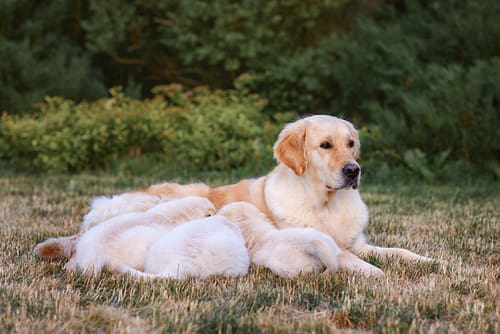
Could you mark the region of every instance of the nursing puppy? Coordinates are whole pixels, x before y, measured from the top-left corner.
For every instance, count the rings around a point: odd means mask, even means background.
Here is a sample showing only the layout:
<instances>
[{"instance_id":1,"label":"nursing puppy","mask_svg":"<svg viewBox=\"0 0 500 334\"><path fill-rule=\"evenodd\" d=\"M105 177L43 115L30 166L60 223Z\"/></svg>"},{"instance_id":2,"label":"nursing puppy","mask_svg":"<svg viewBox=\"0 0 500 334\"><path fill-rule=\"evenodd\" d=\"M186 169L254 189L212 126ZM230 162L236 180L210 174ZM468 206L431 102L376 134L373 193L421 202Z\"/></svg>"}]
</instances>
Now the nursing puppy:
<instances>
[{"instance_id":1,"label":"nursing puppy","mask_svg":"<svg viewBox=\"0 0 500 334\"><path fill-rule=\"evenodd\" d=\"M245 275L248 271L250 260L243 238L237 226L224 217L218 215L212 217L191 221L176 227L151 244L147 252L143 270L138 270L126 264L120 265L116 268L122 273L127 273L140 278L168 278L183 279L188 277L205 278L214 275L220 275L232 277Z\"/></svg>"},{"instance_id":2,"label":"nursing puppy","mask_svg":"<svg viewBox=\"0 0 500 334\"><path fill-rule=\"evenodd\" d=\"M291 278L303 273L318 272L325 270L332 273L338 270L337 256L341 251L330 236L311 228L286 228L279 230L271 224L263 213L251 204L243 202L236 202L225 206L219 210L218 214L223 215L238 225L244 237L245 242L250 254L251 262L256 265L264 266L280 276Z\"/></svg>"},{"instance_id":3,"label":"nursing puppy","mask_svg":"<svg viewBox=\"0 0 500 334\"><path fill-rule=\"evenodd\" d=\"M357 161L360 151L360 144L357 130L347 121L329 115L316 115L297 120L287 125L281 132L274 146L274 154L279 164L269 173L259 178L243 180L235 184L211 188L205 185L182 185L171 183L157 184L131 194L131 203L135 195L144 194L175 197L182 197L189 194L208 198L218 209L229 203L244 201L252 204L265 214L272 224L279 229L294 227L310 227L329 235L342 250L338 257L340 269L357 271L380 276L382 271L359 258L371 255L385 256L420 261L432 261L432 259L401 248L390 248L375 246L368 243L364 233L369 220L368 210L359 193L361 169ZM54 239L37 248L38 255L45 257L46 249L56 249L50 255L57 255L57 249L67 249L78 240L78 236ZM123 204L124 210L128 204Z\"/></svg>"},{"instance_id":4,"label":"nursing puppy","mask_svg":"<svg viewBox=\"0 0 500 334\"><path fill-rule=\"evenodd\" d=\"M68 262L65 268L69 270L79 269L86 273L98 273L105 267L112 269L116 269L118 265L125 264L134 268L142 268L150 245L164 234L172 230L175 226L191 220L209 216L215 213L213 205L205 198L191 196L159 204L144 212L134 212L116 216L97 225L82 234L76 246L75 256Z\"/></svg>"},{"instance_id":5,"label":"nursing puppy","mask_svg":"<svg viewBox=\"0 0 500 334\"><path fill-rule=\"evenodd\" d=\"M209 187L201 183L197 184L192 184L187 187L181 186L177 187L173 186L169 191L166 191L161 194L151 194L136 192L120 194L109 197L103 196L97 197L92 200L89 212L84 217L81 227L81 233L100 223L112 217L125 213L132 212L145 211L156 205L170 200L174 198L180 198L190 196L195 196L206 197Z\"/></svg>"},{"instance_id":6,"label":"nursing puppy","mask_svg":"<svg viewBox=\"0 0 500 334\"><path fill-rule=\"evenodd\" d=\"M172 187L171 191L160 194L151 194L135 192L119 194L110 197L106 196L94 197L90 203L90 210L84 217L80 229L80 233L69 237L50 238L43 242L36 245L34 253L45 259L65 258L72 259L76 251L76 246L81 234L104 221L116 216L133 212L143 212L157 205L177 198L181 198L187 196L196 196L197 193L204 197L204 193L208 193L208 186L201 184L193 184L188 187L181 186L177 187Z\"/></svg>"},{"instance_id":7,"label":"nursing puppy","mask_svg":"<svg viewBox=\"0 0 500 334\"><path fill-rule=\"evenodd\" d=\"M80 228L80 233L69 237L51 238L35 246L35 252L44 258L67 258L72 259L76 251L76 246L81 234L104 221L116 216L133 212L143 212L161 203L173 199L166 195L154 195L142 193L123 193L125 194L115 195L111 197L101 196L92 199L89 212L85 215ZM70 263L69 267L73 266Z\"/></svg>"}]
</instances>

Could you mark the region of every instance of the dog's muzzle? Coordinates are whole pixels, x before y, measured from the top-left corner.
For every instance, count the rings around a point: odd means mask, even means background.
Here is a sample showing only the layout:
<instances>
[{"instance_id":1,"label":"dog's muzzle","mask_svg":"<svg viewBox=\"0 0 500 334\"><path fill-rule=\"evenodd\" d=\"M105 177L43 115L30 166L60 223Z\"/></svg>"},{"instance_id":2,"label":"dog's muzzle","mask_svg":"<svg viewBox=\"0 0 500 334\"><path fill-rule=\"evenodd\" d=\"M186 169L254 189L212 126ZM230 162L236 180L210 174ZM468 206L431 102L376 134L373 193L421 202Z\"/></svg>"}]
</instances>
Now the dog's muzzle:
<instances>
[{"instance_id":1,"label":"dog's muzzle","mask_svg":"<svg viewBox=\"0 0 500 334\"><path fill-rule=\"evenodd\" d=\"M342 169L342 173L344 177L345 183L345 188L349 188L352 187L353 189L357 189L359 185L360 173L360 166L354 163L347 163Z\"/></svg>"}]
</instances>

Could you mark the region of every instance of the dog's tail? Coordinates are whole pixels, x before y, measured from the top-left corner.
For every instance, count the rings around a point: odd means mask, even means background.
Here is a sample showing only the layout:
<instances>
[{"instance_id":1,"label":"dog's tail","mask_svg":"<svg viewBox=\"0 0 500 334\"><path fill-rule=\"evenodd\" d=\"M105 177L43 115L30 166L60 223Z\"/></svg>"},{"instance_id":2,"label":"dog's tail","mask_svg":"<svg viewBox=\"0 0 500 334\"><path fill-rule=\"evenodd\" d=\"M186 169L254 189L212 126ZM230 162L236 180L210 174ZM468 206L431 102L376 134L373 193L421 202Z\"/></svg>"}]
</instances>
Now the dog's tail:
<instances>
[{"instance_id":1,"label":"dog's tail","mask_svg":"<svg viewBox=\"0 0 500 334\"><path fill-rule=\"evenodd\" d=\"M76 246L80 237L80 233L75 235L66 237L52 238L48 239L45 241L36 245L34 250L36 255L44 259L48 259L65 258L69 259L72 258L76 251Z\"/></svg>"}]
</instances>

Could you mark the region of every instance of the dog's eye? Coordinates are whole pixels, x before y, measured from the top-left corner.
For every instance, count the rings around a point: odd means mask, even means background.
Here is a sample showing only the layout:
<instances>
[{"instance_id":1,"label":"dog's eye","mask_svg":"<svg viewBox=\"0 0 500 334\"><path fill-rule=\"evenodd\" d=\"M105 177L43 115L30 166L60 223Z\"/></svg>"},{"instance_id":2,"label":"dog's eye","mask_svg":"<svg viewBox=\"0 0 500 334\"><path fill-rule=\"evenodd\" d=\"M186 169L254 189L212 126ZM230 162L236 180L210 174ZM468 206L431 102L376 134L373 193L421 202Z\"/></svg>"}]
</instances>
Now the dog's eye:
<instances>
[{"instance_id":1,"label":"dog's eye","mask_svg":"<svg viewBox=\"0 0 500 334\"><path fill-rule=\"evenodd\" d=\"M353 141L355 140L351 140L348 142L348 146L351 148L354 147L355 142Z\"/></svg>"},{"instance_id":2,"label":"dog's eye","mask_svg":"<svg viewBox=\"0 0 500 334\"><path fill-rule=\"evenodd\" d=\"M323 141L320 145L321 148L324 149L330 149L332 148L332 144L330 142L326 141L324 143Z\"/></svg>"},{"instance_id":3,"label":"dog's eye","mask_svg":"<svg viewBox=\"0 0 500 334\"><path fill-rule=\"evenodd\" d=\"M332 144L330 142L326 141L324 143L323 141L320 145L321 148L324 149L328 149L332 148Z\"/></svg>"}]
</instances>

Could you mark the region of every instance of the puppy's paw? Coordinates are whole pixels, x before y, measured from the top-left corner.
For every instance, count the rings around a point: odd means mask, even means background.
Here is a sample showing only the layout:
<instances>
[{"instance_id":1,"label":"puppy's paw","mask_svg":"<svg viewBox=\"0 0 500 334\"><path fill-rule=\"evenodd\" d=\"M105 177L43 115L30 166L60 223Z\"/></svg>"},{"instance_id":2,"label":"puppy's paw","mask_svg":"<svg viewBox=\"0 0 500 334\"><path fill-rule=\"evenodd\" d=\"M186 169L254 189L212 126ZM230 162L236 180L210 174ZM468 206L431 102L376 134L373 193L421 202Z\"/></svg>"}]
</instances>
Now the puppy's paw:
<instances>
[{"instance_id":1,"label":"puppy's paw","mask_svg":"<svg viewBox=\"0 0 500 334\"><path fill-rule=\"evenodd\" d=\"M76 270L77 268L77 264L75 259L71 259L65 264L64 269L65 270L69 272L72 272Z\"/></svg>"},{"instance_id":2,"label":"puppy's paw","mask_svg":"<svg viewBox=\"0 0 500 334\"><path fill-rule=\"evenodd\" d=\"M372 265L370 265L370 267L365 268L361 270L362 273L370 277L380 278L384 278L385 277L385 273L380 269L379 268Z\"/></svg>"}]
</instances>

